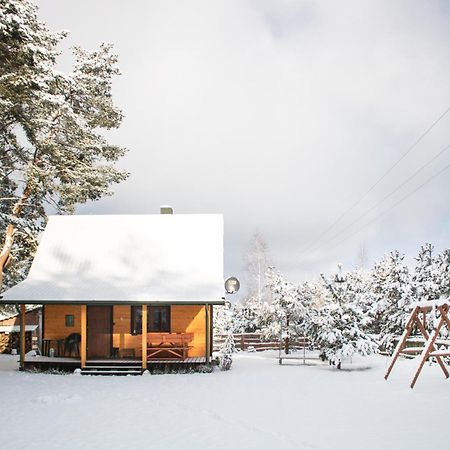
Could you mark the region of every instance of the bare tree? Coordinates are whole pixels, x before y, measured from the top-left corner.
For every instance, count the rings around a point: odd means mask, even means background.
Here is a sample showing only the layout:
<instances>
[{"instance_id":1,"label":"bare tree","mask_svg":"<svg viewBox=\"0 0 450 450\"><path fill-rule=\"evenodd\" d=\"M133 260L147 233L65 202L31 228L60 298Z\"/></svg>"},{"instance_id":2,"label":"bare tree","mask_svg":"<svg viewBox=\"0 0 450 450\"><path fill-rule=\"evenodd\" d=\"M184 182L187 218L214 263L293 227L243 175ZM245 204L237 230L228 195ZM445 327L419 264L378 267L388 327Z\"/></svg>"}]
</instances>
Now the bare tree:
<instances>
[{"instance_id":1,"label":"bare tree","mask_svg":"<svg viewBox=\"0 0 450 450\"><path fill-rule=\"evenodd\" d=\"M252 239L245 255L245 261L246 277L248 289L247 298L255 297L260 301L270 301L270 293L266 286L266 272L271 264L269 254L268 247L260 232L256 231L252 237Z\"/></svg>"}]
</instances>

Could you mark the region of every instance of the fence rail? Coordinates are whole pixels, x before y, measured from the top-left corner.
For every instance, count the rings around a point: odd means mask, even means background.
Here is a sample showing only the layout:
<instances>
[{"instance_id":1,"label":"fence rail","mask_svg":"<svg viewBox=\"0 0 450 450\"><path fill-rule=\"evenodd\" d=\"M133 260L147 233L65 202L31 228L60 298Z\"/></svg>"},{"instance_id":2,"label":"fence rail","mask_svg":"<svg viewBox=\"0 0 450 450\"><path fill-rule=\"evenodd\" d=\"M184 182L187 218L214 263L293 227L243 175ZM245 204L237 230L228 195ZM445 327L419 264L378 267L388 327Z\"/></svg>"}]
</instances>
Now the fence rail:
<instances>
[{"instance_id":1,"label":"fence rail","mask_svg":"<svg viewBox=\"0 0 450 450\"><path fill-rule=\"evenodd\" d=\"M233 334L234 342L236 349L243 351L249 350L249 348L255 351L276 350L280 349L280 340L266 339L259 333L239 333L237 334ZM293 350L299 350L310 347L310 341L306 338L298 338L294 341L289 341L289 348ZM221 334L217 334L214 336L213 349L214 351L218 351L223 343L226 336ZM284 347L284 342L282 344Z\"/></svg>"}]
</instances>

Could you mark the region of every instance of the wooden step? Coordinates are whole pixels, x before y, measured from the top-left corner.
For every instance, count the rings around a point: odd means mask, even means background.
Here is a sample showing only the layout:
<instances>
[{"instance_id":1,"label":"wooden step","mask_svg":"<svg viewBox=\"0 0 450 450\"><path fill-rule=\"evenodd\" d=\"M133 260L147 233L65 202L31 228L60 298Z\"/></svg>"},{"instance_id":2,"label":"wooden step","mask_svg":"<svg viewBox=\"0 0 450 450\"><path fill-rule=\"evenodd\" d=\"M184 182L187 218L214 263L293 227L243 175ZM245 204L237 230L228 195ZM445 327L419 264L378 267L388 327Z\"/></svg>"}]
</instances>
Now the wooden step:
<instances>
[{"instance_id":1,"label":"wooden step","mask_svg":"<svg viewBox=\"0 0 450 450\"><path fill-rule=\"evenodd\" d=\"M95 364L89 365L89 364L81 370L81 375L118 375L122 376L129 375L142 375L142 370L140 364L130 365L120 364L112 365L114 364L105 365L101 365Z\"/></svg>"},{"instance_id":2,"label":"wooden step","mask_svg":"<svg viewBox=\"0 0 450 450\"><path fill-rule=\"evenodd\" d=\"M118 365L120 366L114 365L87 365L86 364L85 369L102 369L104 370L109 369L113 369L120 370L118 369L131 370L136 370L140 369L141 365L140 364L138 365L132 365L134 366L126 365Z\"/></svg>"},{"instance_id":3,"label":"wooden step","mask_svg":"<svg viewBox=\"0 0 450 450\"><path fill-rule=\"evenodd\" d=\"M81 374L84 375L91 375L95 376L102 375L102 376L109 375L122 376L131 375L135 376L143 374L142 373L142 371L132 370L127 371L107 370L95 370L93 371L82 369Z\"/></svg>"}]
</instances>

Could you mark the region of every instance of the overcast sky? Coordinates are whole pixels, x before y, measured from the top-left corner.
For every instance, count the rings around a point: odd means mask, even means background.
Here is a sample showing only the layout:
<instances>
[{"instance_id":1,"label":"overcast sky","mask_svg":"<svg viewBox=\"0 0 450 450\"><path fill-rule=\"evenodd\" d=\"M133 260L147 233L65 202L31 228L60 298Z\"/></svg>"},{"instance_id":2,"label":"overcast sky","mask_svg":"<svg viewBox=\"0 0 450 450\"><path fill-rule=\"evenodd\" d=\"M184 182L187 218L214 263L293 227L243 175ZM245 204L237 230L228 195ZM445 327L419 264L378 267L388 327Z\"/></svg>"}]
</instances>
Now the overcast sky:
<instances>
[{"instance_id":1,"label":"overcast sky","mask_svg":"<svg viewBox=\"0 0 450 450\"><path fill-rule=\"evenodd\" d=\"M434 243L438 251L450 245L450 168L387 213L358 232L362 226L392 206L450 163L450 150L443 153L402 188L353 226L349 225L450 144L450 111L371 193L324 236L323 232L367 191L450 106L450 2L444 1L229 1L136 1L90 0L64 1L40 0L40 17L53 29L65 29L71 32L62 49L76 44L91 49L103 42L113 42L123 75L115 80L114 97L126 116L121 128L110 135L112 141L129 148L129 154L120 164L131 173L129 180L116 188L115 196L78 208L78 213L157 213L161 204L171 204L177 213L224 213L225 222L225 274L242 276L243 254L257 228L269 246L274 264L295 282L333 269L339 261L349 268L358 263L359 248L365 247L369 264L394 248L407 253L410 261L425 240ZM63 58L61 66L67 68L68 58Z\"/></svg>"}]
</instances>

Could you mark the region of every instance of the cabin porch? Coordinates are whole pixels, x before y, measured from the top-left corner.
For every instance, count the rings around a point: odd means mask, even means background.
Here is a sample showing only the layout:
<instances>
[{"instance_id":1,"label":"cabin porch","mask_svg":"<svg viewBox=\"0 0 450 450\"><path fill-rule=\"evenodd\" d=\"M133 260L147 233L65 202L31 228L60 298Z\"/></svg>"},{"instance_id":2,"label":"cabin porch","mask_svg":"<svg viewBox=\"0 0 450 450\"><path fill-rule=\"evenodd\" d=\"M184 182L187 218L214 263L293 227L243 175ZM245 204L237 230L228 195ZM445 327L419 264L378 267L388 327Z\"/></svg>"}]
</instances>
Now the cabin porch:
<instances>
[{"instance_id":1,"label":"cabin porch","mask_svg":"<svg viewBox=\"0 0 450 450\"><path fill-rule=\"evenodd\" d=\"M43 313L43 339L41 349L42 356L28 357L23 360L22 368L62 368L72 369L105 364L116 366L133 365L145 370L151 365L180 364L207 364L211 362L212 350L212 305L200 304L175 305L171 304L112 305L46 304Z\"/></svg>"}]
</instances>

